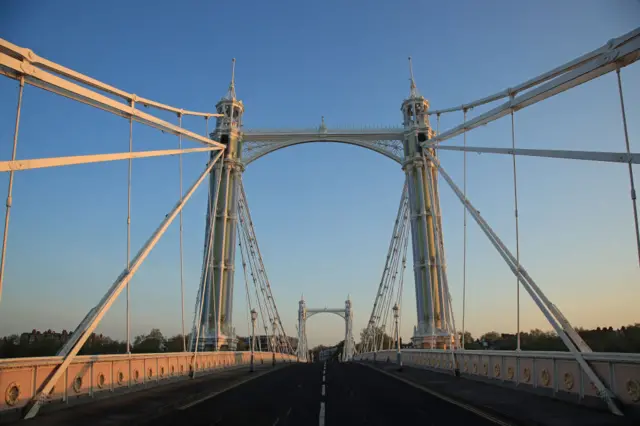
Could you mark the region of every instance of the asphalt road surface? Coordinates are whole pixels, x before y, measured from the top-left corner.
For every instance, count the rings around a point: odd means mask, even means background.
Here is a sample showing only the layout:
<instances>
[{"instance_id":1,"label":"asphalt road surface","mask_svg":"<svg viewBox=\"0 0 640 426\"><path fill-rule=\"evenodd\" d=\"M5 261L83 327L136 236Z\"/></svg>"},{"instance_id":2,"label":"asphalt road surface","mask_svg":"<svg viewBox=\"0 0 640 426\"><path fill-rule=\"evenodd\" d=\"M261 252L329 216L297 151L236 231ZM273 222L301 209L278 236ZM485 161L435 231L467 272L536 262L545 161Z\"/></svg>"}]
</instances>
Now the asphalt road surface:
<instances>
[{"instance_id":1,"label":"asphalt road surface","mask_svg":"<svg viewBox=\"0 0 640 426\"><path fill-rule=\"evenodd\" d=\"M483 426L501 424L436 397L387 375L363 365L346 363L294 364L256 378L227 391L210 397L205 396L151 421L148 426L181 425L231 426L295 426L318 425L322 426L397 425L406 424L437 425L446 424Z\"/></svg>"}]
</instances>

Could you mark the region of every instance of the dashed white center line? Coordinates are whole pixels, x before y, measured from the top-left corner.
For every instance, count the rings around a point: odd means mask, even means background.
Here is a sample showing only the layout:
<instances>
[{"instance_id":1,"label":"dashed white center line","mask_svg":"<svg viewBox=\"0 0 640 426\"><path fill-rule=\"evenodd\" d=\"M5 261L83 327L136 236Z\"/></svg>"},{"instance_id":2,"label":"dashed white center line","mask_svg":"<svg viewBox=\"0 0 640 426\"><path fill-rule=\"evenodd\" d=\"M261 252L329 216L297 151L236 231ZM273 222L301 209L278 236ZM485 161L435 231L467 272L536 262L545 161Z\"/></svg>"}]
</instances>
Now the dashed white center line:
<instances>
[{"instance_id":1,"label":"dashed white center line","mask_svg":"<svg viewBox=\"0 0 640 426\"><path fill-rule=\"evenodd\" d=\"M325 422L325 402L321 401L320 405L319 420L319 426L324 426ZM322 385L321 396L324 397L326 393L325 383L326 367L326 360L323 365L322 381Z\"/></svg>"}]
</instances>

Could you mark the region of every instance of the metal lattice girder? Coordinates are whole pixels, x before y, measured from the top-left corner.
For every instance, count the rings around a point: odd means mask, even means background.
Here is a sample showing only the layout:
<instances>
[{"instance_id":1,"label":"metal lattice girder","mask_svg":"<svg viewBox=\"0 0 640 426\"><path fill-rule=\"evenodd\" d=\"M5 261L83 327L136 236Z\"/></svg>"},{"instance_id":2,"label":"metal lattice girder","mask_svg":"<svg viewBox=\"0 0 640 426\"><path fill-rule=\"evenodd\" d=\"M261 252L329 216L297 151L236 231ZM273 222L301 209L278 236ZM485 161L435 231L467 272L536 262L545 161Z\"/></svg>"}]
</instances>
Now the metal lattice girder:
<instances>
[{"instance_id":1,"label":"metal lattice girder","mask_svg":"<svg viewBox=\"0 0 640 426\"><path fill-rule=\"evenodd\" d=\"M521 85L506 91L512 98L507 102L456 127L442 133L422 144L423 147L433 146L475 128L489 123L509 114L512 110L516 111L594 79L602 75L628 65L640 59L640 28L609 42L593 56L587 55L577 59L562 67L543 74L543 78L534 79ZM506 96L497 96L494 100L500 99ZM522 94L516 96L517 92Z\"/></svg>"},{"instance_id":2,"label":"metal lattice girder","mask_svg":"<svg viewBox=\"0 0 640 426\"><path fill-rule=\"evenodd\" d=\"M590 353L590 348L556 306L548 299L526 271L482 217L479 212L470 202L440 165L437 159L428 152L424 153L431 161L473 218L503 258L511 270L520 280L524 288L530 295L535 303L560 337L597 390L598 396L605 401L612 413L622 415L615 396L606 386L583 356L583 352Z\"/></svg>"},{"instance_id":3,"label":"metal lattice girder","mask_svg":"<svg viewBox=\"0 0 640 426\"><path fill-rule=\"evenodd\" d=\"M243 133L243 163L248 164L267 154L283 148L295 145L313 142L327 143L325 142L343 143L363 147L379 153L401 164L403 157L403 129L395 128L393 129L355 129L350 131L334 130L319 130L313 131L297 130L278 132L271 131L267 132L253 131L249 130Z\"/></svg>"},{"instance_id":4,"label":"metal lattice girder","mask_svg":"<svg viewBox=\"0 0 640 426\"><path fill-rule=\"evenodd\" d=\"M307 318L320 313L332 313L337 315L344 319L346 318L345 309L343 308L307 308L306 310L307 316Z\"/></svg>"},{"instance_id":5,"label":"metal lattice girder","mask_svg":"<svg viewBox=\"0 0 640 426\"><path fill-rule=\"evenodd\" d=\"M156 230L139 251L130 264L118 277L107 292L96 306L92 308L57 355L62 356L62 362L45 381L31 402L26 406L24 418L30 418L36 415L42 403L46 401L55 384L64 373L86 341L122 291L132 278L161 237L199 186L205 179L222 153L221 151L207 166L205 170L165 218Z\"/></svg>"}]
</instances>

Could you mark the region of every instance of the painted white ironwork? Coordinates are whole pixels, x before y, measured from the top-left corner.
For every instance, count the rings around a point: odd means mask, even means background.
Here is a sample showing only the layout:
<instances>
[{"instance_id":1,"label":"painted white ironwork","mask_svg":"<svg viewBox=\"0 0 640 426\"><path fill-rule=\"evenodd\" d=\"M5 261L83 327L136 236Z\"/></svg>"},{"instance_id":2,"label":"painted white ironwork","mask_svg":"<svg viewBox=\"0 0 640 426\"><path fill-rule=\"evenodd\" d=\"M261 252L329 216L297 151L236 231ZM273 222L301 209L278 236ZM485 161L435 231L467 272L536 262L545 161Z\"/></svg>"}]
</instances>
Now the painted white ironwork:
<instances>
[{"instance_id":1,"label":"painted white ironwork","mask_svg":"<svg viewBox=\"0 0 640 426\"><path fill-rule=\"evenodd\" d=\"M470 108L514 95L509 101L467 122L442 133L428 142L424 142L423 146L431 146L452 138L464 132L489 123L509 114L511 110L519 110L570 89L581 84L628 65L640 59L640 27L620 37L610 40L606 45L595 51L515 87L507 89L493 96L458 107L446 110L434 111L430 114L437 114Z\"/></svg>"},{"instance_id":2,"label":"painted white ironwork","mask_svg":"<svg viewBox=\"0 0 640 426\"><path fill-rule=\"evenodd\" d=\"M329 313L337 315L345 320L345 335L341 361L345 362L350 361L355 354L356 350L355 340L353 336L353 316L352 303L349 297L346 299L344 308L307 308L303 296L299 302L298 317L298 345L297 356L300 361L307 362L309 354L308 350L306 328L306 321L312 316L323 313Z\"/></svg>"},{"instance_id":3,"label":"painted white ironwork","mask_svg":"<svg viewBox=\"0 0 640 426\"><path fill-rule=\"evenodd\" d=\"M406 265L406 254L409 238L409 229L410 231L408 204L408 186L405 181L391 239L381 279L375 297L373 307L367 326L363 348L364 352L383 350L385 342L384 336L387 332L388 320L391 307L394 301L397 302L401 293L400 287L404 277L404 272Z\"/></svg>"},{"instance_id":4,"label":"painted white ironwork","mask_svg":"<svg viewBox=\"0 0 640 426\"><path fill-rule=\"evenodd\" d=\"M33 399L25 413L25 418L30 418L36 415L42 403L46 400L54 385L68 367L83 345L121 292L141 265L160 238L193 194L197 188L204 180L220 157L221 153L208 164L205 170L183 197L166 217L151 237L143 246L132 260L131 265L123 271L97 305L91 309L85 318L74 331L72 336L57 354L62 356L62 362L54 371L43 385L37 396Z\"/></svg>"},{"instance_id":5,"label":"painted white ironwork","mask_svg":"<svg viewBox=\"0 0 640 426\"><path fill-rule=\"evenodd\" d=\"M623 415L614 397L582 355L583 352L592 352L590 348L556 306L548 299L522 266L503 243L470 202L464 195L434 158L429 152L425 153L436 166L441 175L450 186L468 211L504 259L537 305L573 355L583 370L598 389L598 394L606 402L613 414Z\"/></svg>"},{"instance_id":6,"label":"painted white ironwork","mask_svg":"<svg viewBox=\"0 0 640 426\"><path fill-rule=\"evenodd\" d=\"M200 184L208 177L209 187L202 278L194 314L194 331L189 356L193 371L197 369L198 352L207 357L207 349L235 348L236 339L232 318L236 239L240 243L244 271L248 265L256 296L256 304L267 336L271 327L270 351L284 353L293 353L279 316L258 246L241 179L245 166L269 153L287 147L310 142L337 142L363 147L379 153L401 164L406 177L400 208L401 224L397 221L391 245L397 251L386 266L369 323L371 327L386 325L389 312L394 310L394 320L400 321L399 290L395 292L396 309L389 309L394 298L393 282L400 273L387 270L404 268L409 231L412 238L417 314L417 325L412 339L414 345L441 349L432 351L407 352L407 358L418 363L422 354L436 354L455 371L467 356L498 356L486 352L482 355L459 349L455 343L455 326L447 275L438 186L438 171L515 274L518 282L529 294L569 349L567 354L539 355L517 351L515 357L521 361L531 358L573 360L614 414L621 414L618 404L619 391L612 392L613 379L607 381L596 367L598 362L617 362L623 356L594 354L555 305L548 299L522 266L518 254L513 255L442 168L436 154L438 149L512 155L514 163L514 196L517 191L515 176L515 155L628 163L639 259L640 247L635 190L632 164L640 163L640 155L630 151L620 73L620 69L640 59L640 28L608 42L604 46L517 86L459 107L430 111L428 101L418 93L412 70L409 97L402 102L403 128L328 129L323 118L318 129L286 130L242 130L244 104L235 97L235 58L228 93L216 104L216 114L183 110L130 94L42 58L32 52L0 39L0 74L20 82L12 159L0 163L0 172L10 173L0 270L0 297L3 283L14 171L127 159L129 163L127 234L127 264L100 302L92 308L60 351L59 356L47 361L54 366L52 373L38 384L25 411L25 418L33 417L71 365L81 359L76 355L120 293L125 288L141 264ZM443 146L442 142L486 124L614 70L618 73L618 82L626 149L626 153L516 149L513 121L511 149L465 147ZM130 125L129 153L22 160L15 159L24 83L38 87L126 118ZM130 260L131 159L211 150L206 170L183 196L180 182L180 200L136 255ZM178 136L179 150L132 152L132 126L133 120ZM324 312L335 313L345 318L345 338L344 359L349 361L355 352L353 336L351 300L346 300L344 310L307 310L303 300L299 305L298 356L306 360L306 319L314 313ZM188 115L217 119L215 132L203 136L182 128L181 117ZM463 123L445 132L433 132L428 117L463 110ZM139 105L176 113L180 119L177 126L138 109ZM468 121L465 113L474 107L497 101L509 97L507 102ZM204 144L205 148L185 150L181 147L183 137ZM373 334L372 342L365 342L365 348L375 352L381 349ZM395 340L399 341L399 325L395 324ZM129 311L127 307L127 335L129 331ZM356 358L367 358L371 353L364 353ZM396 287L402 289L401 276ZM504 361L510 354L500 353ZM258 311L251 319L258 320Z\"/></svg>"},{"instance_id":7,"label":"painted white ironwork","mask_svg":"<svg viewBox=\"0 0 640 426\"><path fill-rule=\"evenodd\" d=\"M383 134L377 134L376 137L385 138L387 137L391 139L369 139L369 135L358 133L347 134L340 131L327 131L323 133L297 133L281 134L271 140L266 140L268 135L248 132L243 133L243 163L247 165L269 153L276 151L283 148L313 142L328 143L330 142L341 143L358 146L372 150L386 156L398 163L402 163L402 141L403 137L401 133L394 132L387 135Z\"/></svg>"}]
</instances>

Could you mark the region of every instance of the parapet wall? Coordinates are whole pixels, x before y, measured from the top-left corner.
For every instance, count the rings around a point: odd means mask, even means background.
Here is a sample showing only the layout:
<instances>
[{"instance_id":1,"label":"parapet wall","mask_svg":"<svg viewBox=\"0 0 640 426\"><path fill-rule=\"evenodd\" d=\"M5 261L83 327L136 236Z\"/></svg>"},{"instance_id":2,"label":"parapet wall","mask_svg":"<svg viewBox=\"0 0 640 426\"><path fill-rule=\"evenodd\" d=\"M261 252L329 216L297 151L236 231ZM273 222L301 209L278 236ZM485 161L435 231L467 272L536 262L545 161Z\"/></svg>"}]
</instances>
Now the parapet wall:
<instances>
[{"instance_id":1,"label":"parapet wall","mask_svg":"<svg viewBox=\"0 0 640 426\"><path fill-rule=\"evenodd\" d=\"M578 403L598 402L596 389L570 352L504 351L466 350L449 351L437 350L404 349L402 353L403 364L414 367L423 368L446 372L453 372L454 358L461 376L478 380L483 380L536 392ZM640 354L622 353L584 353L583 355L604 383L619 399L623 404L640 411ZM375 353L377 362L396 362L396 350L386 350ZM374 361L374 352L355 355L354 360Z\"/></svg>"},{"instance_id":2,"label":"parapet wall","mask_svg":"<svg viewBox=\"0 0 640 426\"><path fill-rule=\"evenodd\" d=\"M250 352L198 352L194 362L194 353L188 352L171 353L77 356L65 373L56 384L47 403L63 403L82 397L111 393L126 388L138 387L142 390L146 387L188 378L190 370L193 366L197 375L213 373L230 368L250 365ZM31 400L46 379L61 361L61 357L27 358L0 359L0 413L21 408ZM271 363L273 355L271 352L255 352L255 364ZM276 363L296 362L296 357L292 355L276 354Z\"/></svg>"}]
</instances>

